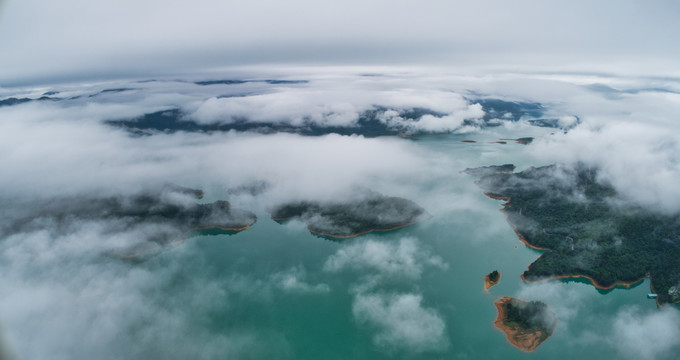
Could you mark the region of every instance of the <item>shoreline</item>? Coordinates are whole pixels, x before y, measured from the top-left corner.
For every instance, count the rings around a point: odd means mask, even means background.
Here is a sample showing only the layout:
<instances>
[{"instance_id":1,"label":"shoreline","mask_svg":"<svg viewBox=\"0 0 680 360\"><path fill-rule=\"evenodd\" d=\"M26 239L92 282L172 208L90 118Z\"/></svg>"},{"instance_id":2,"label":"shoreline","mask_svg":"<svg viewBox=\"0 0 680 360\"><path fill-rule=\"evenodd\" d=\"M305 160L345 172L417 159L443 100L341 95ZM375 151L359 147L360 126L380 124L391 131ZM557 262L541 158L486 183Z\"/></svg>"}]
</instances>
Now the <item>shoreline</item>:
<instances>
[{"instance_id":1,"label":"shoreline","mask_svg":"<svg viewBox=\"0 0 680 360\"><path fill-rule=\"evenodd\" d=\"M125 254L119 257L126 259L133 259L156 250L163 249L163 248L176 245L180 243L183 243L190 238L190 233L197 231L213 229L217 229L225 231L231 231L240 232L249 229L256 221L256 220L242 227L233 227L211 226L206 226L195 228L189 230L184 232L183 238L171 241L165 244L161 245L159 249L151 249L146 251L142 251L138 253L133 253Z\"/></svg>"},{"instance_id":2,"label":"shoreline","mask_svg":"<svg viewBox=\"0 0 680 360\"><path fill-rule=\"evenodd\" d=\"M489 279L489 274L485 275L484 278L485 283L484 284L484 290L487 292L492 287L500 283L501 277L502 276L501 272L497 272L499 276L497 281L493 282Z\"/></svg>"},{"instance_id":3,"label":"shoreline","mask_svg":"<svg viewBox=\"0 0 680 360\"><path fill-rule=\"evenodd\" d=\"M371 229L356 233L348 235L333 235L325 233L311 229L309 225L305 228L312 234L324 237L340 239L347 239L374 232L384 232L396 230L413 225L425 220L432 218L432 215L426 213L427 217L422 219L399 225L394 227L383 229ZM272 220L277 221L287 221L298 216L292 216L287 218L277 218L271 217Z\"/></svg>"},{"instance_id":4,"label":"shoreline","mask_svg":"<svg viewBox=\"0 0 680 360\"><path fill-rule=\"evenodd\" d=\"M524 282L529 283L538 283L546 281L554 280L571 279L583 278L588 280L595 288L602 290L609 290L613 289L617 287L630 288L634 285L639 283L650 277L649 275L646 275L641 278L634 281L626 282L618 281L613 284L609 286L604 286L600 284L594 279L590 276L577 274L573 275L556 275L544 277L534 280L528 280L524 277L523 273L520 277ZM650 284L650 290L651 288L651 282Z\"/></svg>"},{"instance_id":5,"label":"shoreline","mask_svg":"<svg viewBox=\"0 0 680 360\"><path fill-rule=\"evenodd\" d=\"M647 278L651 278L650 274L647 274L639 279L630 282L618 281L609 286L604 286L598 283L596 280L589 276L581 274L559 275L555 275L541 278L534 280L527 280L523 274L519 276L525 283L533 283L554 280L578 278L584 278L590 281L595 288L602 290L609 290L618 286L628 288L643 281ZM542 251L552 251L552 249L537 246L530 244L526 238L518 231L515 225L511 222L507 212L504 208L498 210L506 215L506 222L512 226L515 233L523 244L532 249ZM511 199L509 196L496 195L489 192L484 192L484 195L493 199L506 201L502 206L506 206L510 203ZM532 264L538 260L544 254L541 254ZM651 287L651 280L650 283L650 290L654 291ZM531 264L529 264L528 269Z\"/></svg>"},{"instance_id":6,"label":"shoreline","mask_svg":"<svg viewBox=\"0 0 680 360\"><path fill-rule=\"evenodd\" d=\"M513 328L505 324L505 320L506 316L504 306L505 303L514 299L523 302L527 302L524 300L505 296L494 302L494 304L498 313L497 317L493 324L498 329L505 333L506 339L509 343L522 351L529 353L535 351L537 347L551 336L557 324L557 318L551 332L542 341L538 341L543 334L543 332L539 331L531 333L523 333L521 328L517 327ZM523 339L517 339L521 336L527 336Z\"/></svg>"},{"instance_id":7,"label":"shoreline","mask_svg":"<svg viewBox=\"0 0 680 360\"><path fill-rule=\"evenodd\" d=\"M494 194L490 192L484 192L484 195L490 198L497 200L503 200L509 203L511 198L509 196L505 196ZM502 206L505 206L507 204L502 204Z\"/></svg>"},{"instance_id":8,"label":"shoreline","mask_svg":"<svg viewBox=\"0 0 680 360\"><path fill-rule=\"evenodd\" d=\"M412 225L416 224L420 221L416 221L386 229L372 229L357 233L348 235L333 235L320 232L313 230L308 226L307 229L310 233L321 236L333 238L344 239L353 238L362 235L374 232L384 232L396 230Z\"/></svg>"}]
</instances>

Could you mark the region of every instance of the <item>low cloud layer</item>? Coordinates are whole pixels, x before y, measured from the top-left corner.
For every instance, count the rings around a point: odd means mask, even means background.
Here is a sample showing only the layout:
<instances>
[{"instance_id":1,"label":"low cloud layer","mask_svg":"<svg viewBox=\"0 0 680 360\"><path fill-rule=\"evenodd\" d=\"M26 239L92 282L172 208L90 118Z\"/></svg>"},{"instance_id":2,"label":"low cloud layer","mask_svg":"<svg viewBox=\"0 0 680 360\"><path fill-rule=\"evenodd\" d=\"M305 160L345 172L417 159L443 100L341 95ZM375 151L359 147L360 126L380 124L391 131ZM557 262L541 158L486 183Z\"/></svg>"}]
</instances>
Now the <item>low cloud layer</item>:
<instances>
[{"instance_id":1,"label":"low cloud layer","mask_svg":"<svg viewBox=\"0 0 680 360\"><path fill-rule=\"evenodd\" d=\"M422 306L422 295L408 293L406 294L357 294L353 303L352 312L357 322L376 329L376 334L373 338L375 344L391 352L404 351L408 353L418 353L441 350L446 348L448 344L445 331L445 324L437 311Z\"/></svg>"},{"instance_id":2,"label":"low cloud layer","mask_svg":"<svg viewBox=\"0 0 680 360\"><path fill-rule=\"evenodd\" d=\"M648 360L668 357L677 352L680 345L680 311L672 307L668 306L658 310L650 311L643 310L639 307L634 306L621 309L612 323L612 336L608 339L620 355L627 358Z\"/></svg>"},{"instance_id":3,"label":"low cloud layer","mask_svg":"<svg viewBox=\"0 0 680 360\"><path fill-rule=\"evenodd\" d=\"M324 270L334 272L345 270L352 270L360 273L377 274L381 276L392 278L401 278L409 280L418 280L426 267L447 268L442 258L421 249L420 242L413 238L402 238L396 243L390 243L375 241L368 241L344 247L327 259L324 265Z\"/></svg>"},{"instance_id":4,"label":"low cloud layer","mask_svg":"<svg viewBox=\"0 0 680 360\"><path fill-rule=\"evenodd\" d=\"M612 184L625 200L661 212L671 213L680 211L680 207L674 199L680 196L680 190L674 185L680 176L680 162L678 158L680 137L675 130L675 118L671 115L680 111L680 95L660 92L623 94L620 99L612 100L592 94L587 103L575 103L574 107L582 107L582 112L587 113L583 118L583 125L565 134L557 134L537 142L531 149L532 154L542 161L571 163L580 162L600 168L602 180Z\"/></svg>"},{"instance_id":5,"label":"low cloud layer","mask_svg":"<svg viewBox=\"0 0 680 360\"><path fill-rule=\"evenodd\" d=\"M414 354L426 352L446 350L449 346L444 319L437 310L423 305L423 295L418 292L417 285L425 269L445 269L449 266L438 256L431 254L416 238L401 238L398 243L371 240L355 243L342 248L326 260L323 270L333 273L344 271L358 272L360 281L353 285L351 291L353 296L352 313L357 323L366 327L374 332L373 339L374 344L389 354L404 352ZM393 287L401 287L408 283L409 292L399 291Z\"/></svg>"},{"instance_id":6,"label":"low cloud layer","mask_svg":"<svg viewBox=\"0 0 680 360\"><path fill-rule=\"evenodd\" d=\"M0 108L0 225L9 225L18 218L38 213L58 197L98 198L133 195L169 183L204 189L207 201L229 198L235 205L264 215L268 206L291 200L332 200L356 194L356 187L372 188L387 195L411 197L435 216L435 225L455 220L440 216L445 211L477 208L478 195L468 176L452 175L468 166L465 161L487 164L494 154L467 147L462 154L443 153L407 138L328 135L317 137L282 134L222 132L157 132L150 136L133 136L125 130L105 125L106 119L132 119L151 112L179 109L208 123L230 121L232 116L243 116L255 121L304 122L351 127L361 112L382 105L380 120L401 127L432 131L470 131L484 140L506 130L541 135L521 150L534 157L530 160L519 158L517 166L583 162L601 167L602 180L610 181L627 201L665 212L679 212L677 180L680 176L675 113L680 113L679 83L674 79L618 78L556 74L502 75L477 78L466 76L436 76L426 73L368 76L354 69L340 74L304 78L308 83L274 84L263 82L198 86L191 81L118 82L102 84L50 86L0 90L1 97L36 98L55 90L63 101L32 101ZM0 315L9 340L23 357L61 359L191 357L270 357L290 351L285 336L270 328L259 331L235 326L218 333L207 330L212 312L227 309L237 300L270 302L280 296L328 298L338 292L348 292L351 304L345 309L360 331L366 333L379 350L389 354L443 352L449 348L449 328L443 311L420 288L427 273L447 270L446 254L432 254L424 240L407 237L392 241L370 236L345 242L319 266L293 263L259 274L245 274L180 282L175 279L206 270L206 266L178 249L178 263L153 258L139 266L101 255L103 250L127 246L164 229L146 224L113 233L109 230L120 222L75 219L62 229L50 217L37 218L35 226L11 234L0 240L0 286L7 295L0 298ZM646 359L668 354L676 349L677 310L664 308L654 313L632 308L623 310L611 322L612 344L624 341L623 352ZM576 125L567 132L530 129L526 121L498 123L499 128L464 127L463 120L484 117L470 95L541 104L565 127ZM581 313L587 301L548 283L521 288L518 297L545 301L557 311L562 329ZM403 112L420 106L442 114L408 119ZM453 194L448 181L470 181L470 194ZM346 288L337 288L328 278L343 275L351 278ZM192 344L177 355L169 345L180 343ZM271 339L272 348L262 348L263 338ZM282 76L295 80L305 71ZM311 272L321 269L324 279ZM197 312L182 311L189 306Z\"/></svg>"},{"instance_id":7,"label":"low cloud layer","mask_svg":"<svg viewBox=\"0 0 680 360\"><path fill-rule=\"evenodd\" d=\"M284 271L278 272L270 276L271 281L280 289L285 292L305 294L308 293L315 293L322 294L330 292L330 287L326 284L311 284L306 281L307 273L304 267L300 266L297 266Z\"/></svg>"}]
</instances>

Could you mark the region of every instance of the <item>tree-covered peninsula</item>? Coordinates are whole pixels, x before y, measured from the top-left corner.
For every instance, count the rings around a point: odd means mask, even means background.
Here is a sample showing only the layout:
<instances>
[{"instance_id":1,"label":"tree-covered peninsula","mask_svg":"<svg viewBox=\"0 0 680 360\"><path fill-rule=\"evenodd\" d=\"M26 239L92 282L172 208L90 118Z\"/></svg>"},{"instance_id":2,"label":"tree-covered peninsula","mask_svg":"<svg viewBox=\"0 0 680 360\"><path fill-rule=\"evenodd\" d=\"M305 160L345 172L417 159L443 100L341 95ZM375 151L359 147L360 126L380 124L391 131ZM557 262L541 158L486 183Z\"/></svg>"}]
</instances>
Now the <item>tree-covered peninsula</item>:
<instances>
[{"instance_id":1,"label":"tree-covered peninsula","mask_svg":"<svg viewBox=\"0 0 680 360\"><path fill-rule=\"evenodd\" d=\"M284 203L274 208L271 212L272 219L279 221L285 221L292 218L300 218L308 227L309 231L318 235L333 238L348 238L375 231L386 231L393 230L416 223L430 216L425 210L414 202L404 198L385 196L374 192L370 192L346 201L330 202L302 201Z\"/></svg>"},{"instance_id":2,"label":"tree-covered peninsula","mask_svg":"<svg viewBox=\"0 0 680 360\"><path fill-rule=\"evenodd\" d=\"M503 210L521 240L531 247L546 251L524 272L523 277L527 282L548 278L586 277L598 288L607 289L620 285L628 286L650 276L652 291L658 292L658 303L679 302L678 290L680 281L680 215L657 212L621 202L614 188L598 180L598 170L580 165L572 167L554 165L528 169L519 173L499 173L482 176L477 182L490 197L507 200Z\"/></svg>"}]
</instances>

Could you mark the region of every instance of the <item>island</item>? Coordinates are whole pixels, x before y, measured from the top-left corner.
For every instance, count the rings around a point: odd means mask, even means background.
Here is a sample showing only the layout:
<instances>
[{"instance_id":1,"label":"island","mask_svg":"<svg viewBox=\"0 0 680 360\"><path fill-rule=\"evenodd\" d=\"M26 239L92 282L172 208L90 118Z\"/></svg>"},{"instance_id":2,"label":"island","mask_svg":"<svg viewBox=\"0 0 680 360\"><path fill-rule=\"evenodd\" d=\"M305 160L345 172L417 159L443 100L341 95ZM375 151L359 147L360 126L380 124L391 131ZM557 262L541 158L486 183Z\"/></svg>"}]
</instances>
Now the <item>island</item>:
<instances>
[{"instance_id":1,"label":"island","mask_svg":"<svg viewBox=\"0 0 680 360\"><path fill-rule=\"evenodd\" d=\"M349 238L372 232L396 230L416 223L430 217L424 209L411 200L398 197L385 196L374 192L367 192L350 200L334 202L302 201L288 202L277 206L270 211L272 219L279 222L284 222L292 218L299 218L306 224L309 231L317 235L333 239L340 239Z\"/></svg>"},{"instance_id":2,"label":"island","mask_svg":"<svg viewBox=\"0 0 680 360\"><path fill-rule=\"evenodd\" d=\"M494 174L505 173L512 173L516 169L515 165L511 164L506 164L502 165L485 166L473 168L467 168L461 172L471 175L478 176Z\"/></svg>"},{"instance_id":3,"label":"island","mask_svg":"<svg viewBox=\"0 0 680 360\"><path fill-rule=\"evenodd\" d=\"M528 145L532 143L534 139L533 137L520 137L522 138L517 138L513 139L507 138L499 139L502 140L514 141L518 144L524 145Z\"/></svg>"},{"instance_id":4,"label":"island","mask_svg":"<svg viewBox=\"0 0 680 360\"><path fill-rule=\"evenodd\" d=\"M498 173L485 175L476 181L489 197L506 201L502 210L521 241L542 253L521 276L527 282L551 279L585 278L599 289L607 290L619 286L628 287L650 277L652 293L657 293L656 299L659 304L679 302L680 270L680 214L669 214L637 206L623 200L611 185L599 179L598 169L579 164L571 166L555 165L527 169L518 173Z\"/></svg>"},{"instance_id":5,"label":"island","mask_svg":"<svg viewBox=\"0 0 680 360\"><path fill-rule=\"evenodd\" d=\"M131 197L122 201L108 199L110 205L106 211L105 217L110 217L121 219L132 226L144 224L146 226L152 224L159 227L159 231L153 234L149 234L145 241L132 248L127 250L121 256L125 258L133 258L148 252L151 243L162 246L175 242L181 242L190 237L200 235L231 235L247 229L257 220L256 215L250 211L232 208L231 204L227 201L223 200L203 204L183 202L175 202L167 199L174 195L195 197L199 199L203 197L203 191L188 188L176 187L165 187L162 193L148 193Z\"/></svg>"},{"instance_id":6,"label":"island","mask_svg":"<svg viewBox=\"0 0 680 360\"><path fill-rule=\"evenodd\" d=\"M493 325L505 333L509 342L514 346L525 352L533 352L537 347L551 336L557 324L557 317L553 311L544 303L537 301L527 301L511 297L503 297L494 303L498 312L498 316Z\"/></svg>"},{"instance_id":7,"label":"island","mask_svg":"<svg viewBox=\"0 0 680 360\"><path fill-rule=\"evenodd\" d=\"M202 198L204 193L200 190L169 184L165 184L137 193L97 197L91 196L82 196L55 198L35 208L40 210L23 213L8 221L9 225L0 229L0 235L7 236L12 234L43 229L64 234L84 226L91 226L101 233L101 244L104 254L120 258L134 258L176 242L183 242L186 238L199 234L233 234L249 228L257 219L256 215L249 211L233 208L228 201L220 200L210 203L199 203L195 200ZM46 229L45 224L51 224Z\"/></svg>"},{"instance_id":8,"label":"island","mask_svg":"<svg viewBox=\"0 0 680 360\"><path fill-rule=\"evenodd\" d=\"M496 285L500 282L501 274L501 273L496 270L495 270L485 276L484 279L485 284L484 287L485 291L488 291L491 287Z\"/></svg>"}]
</instances>

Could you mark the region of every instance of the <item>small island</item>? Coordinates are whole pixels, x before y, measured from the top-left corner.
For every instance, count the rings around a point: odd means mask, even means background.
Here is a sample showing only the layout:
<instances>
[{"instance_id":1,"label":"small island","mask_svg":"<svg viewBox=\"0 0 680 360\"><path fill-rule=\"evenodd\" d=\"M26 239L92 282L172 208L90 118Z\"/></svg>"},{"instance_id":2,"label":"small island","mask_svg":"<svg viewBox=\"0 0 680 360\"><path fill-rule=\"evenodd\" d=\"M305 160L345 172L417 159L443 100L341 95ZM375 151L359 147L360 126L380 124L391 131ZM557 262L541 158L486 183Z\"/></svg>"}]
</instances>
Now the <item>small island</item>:
<instances>
[{"instance_id":1,"label":"small island","mask_svg":"<svg viewBox=\"0 0 680 360\"><path fill-rule=\"evenodd\" d=\"M502 165L483 166L474 168L467 168L461 172L475 176L479 176L504 173L512 173L516 169L515 165L511 164L506 164Z\"/></svg>"},{"instance_id":2,"label":"small island","mask_svg":"<svg viewBox=\"0 0 680 360\"><path fill-rule=\"evenodd\" d=\"M501 274L501 273L496 270L495 270L488 274L484 277L485 283L485 291L488 291L491 287L496 285L500 282Z\"/></svg>"},{"instance_id":3,"label":"small island","mask_svg":"<svg viewBox=\"0 0 680 360\"><path fill-rule=\"evenodd\" d=\"M278 222L283 222L293 218L299 218L307 225L310 232L323 237L338 239L349 238L376 231L390 231L414 224L431 216L425 210L414 202L403 198L386 196L373 192L367 192L352 199L342 202L324 202L306 201L288 202L274 208L271 212L272 219Z\"/></svg>"},{"instance_id":4,"label":"small island","mask_svg":"<svg viewBox=\"0 0 680 360\"><path fill-rule=\"evenodd\" d=\"M510 138L499 139L502 140L514 141L518 144L524 145L528 145L532 143L534 139L533 137L521 137L523 138L509 139Z\"/></svg>"},{"instance_id":5,"label":"small island","mask_svg":"<svg viewBox=\"0 0 680 360\"><path fill-rule=\"evenodd\" d=\"M493 325L505 333L509 342L514 346L525 352L533 352L537 347L551 336L557 324L557 318L554 312L544 303L537 301L527 301L511 297L503 297L494 303L498 312L498 316Z\"/></svg>"}]
</instances>

